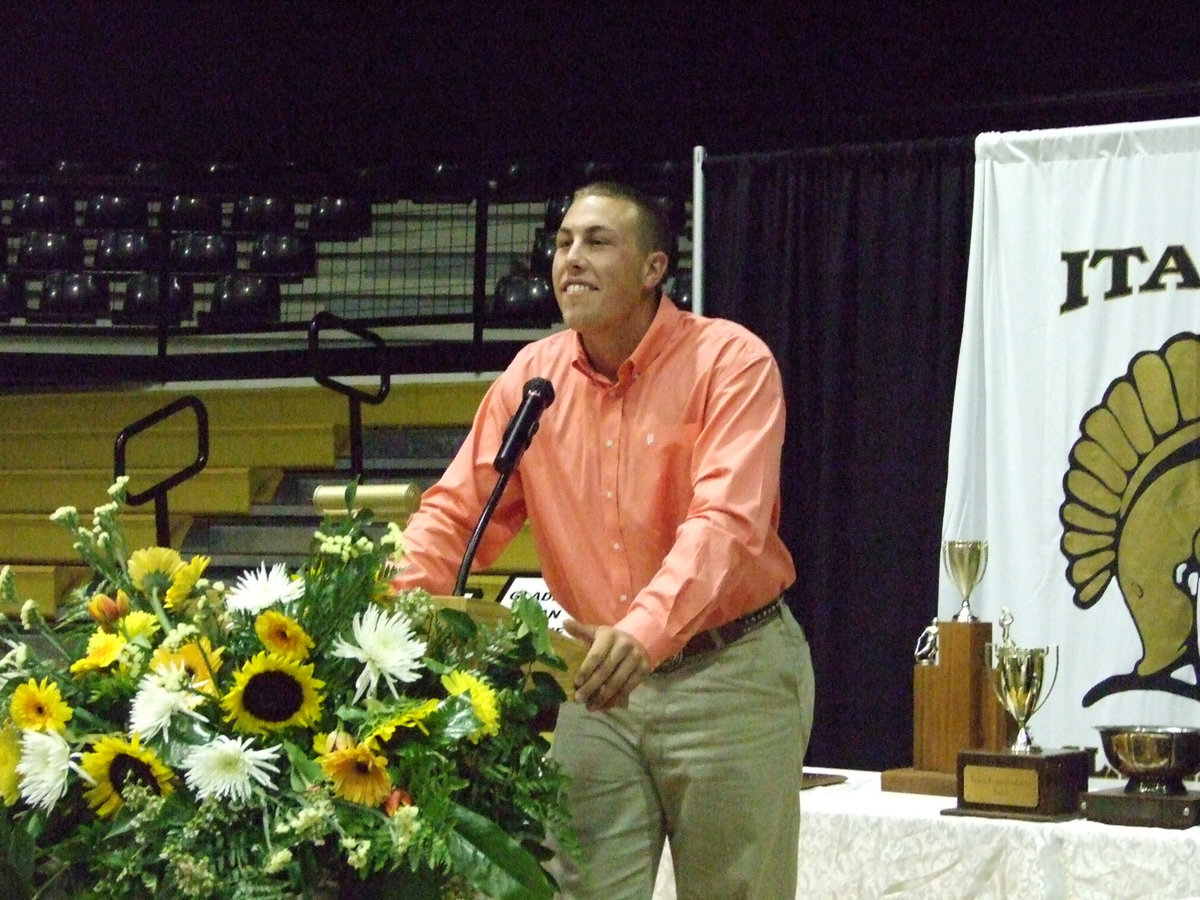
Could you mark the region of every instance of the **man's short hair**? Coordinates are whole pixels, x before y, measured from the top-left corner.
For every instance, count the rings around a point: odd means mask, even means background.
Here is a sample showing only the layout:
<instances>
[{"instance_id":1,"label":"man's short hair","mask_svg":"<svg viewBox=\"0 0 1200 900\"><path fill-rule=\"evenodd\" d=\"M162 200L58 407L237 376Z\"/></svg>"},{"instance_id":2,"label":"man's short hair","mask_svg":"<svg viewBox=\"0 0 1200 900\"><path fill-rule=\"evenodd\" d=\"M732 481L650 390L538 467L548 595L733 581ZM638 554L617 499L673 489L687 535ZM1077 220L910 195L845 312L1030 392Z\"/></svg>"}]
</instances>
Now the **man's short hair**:
<instances>
[{"instance_id":1,"label":"man's short hair","mask_svg":"<svg viewBox=\"0 0 1200 900\"><path fill-rule=\"evenodd\" d=\"M596 181L575 190L574 199L589 196L599 196L625 200L634 204L638 211L637 234L639 247L647 253L661 251L673 260L675 248L669 220L663 207L657 199L641 189L629 184L612 181Z\"/></svg>"}]
</instances>

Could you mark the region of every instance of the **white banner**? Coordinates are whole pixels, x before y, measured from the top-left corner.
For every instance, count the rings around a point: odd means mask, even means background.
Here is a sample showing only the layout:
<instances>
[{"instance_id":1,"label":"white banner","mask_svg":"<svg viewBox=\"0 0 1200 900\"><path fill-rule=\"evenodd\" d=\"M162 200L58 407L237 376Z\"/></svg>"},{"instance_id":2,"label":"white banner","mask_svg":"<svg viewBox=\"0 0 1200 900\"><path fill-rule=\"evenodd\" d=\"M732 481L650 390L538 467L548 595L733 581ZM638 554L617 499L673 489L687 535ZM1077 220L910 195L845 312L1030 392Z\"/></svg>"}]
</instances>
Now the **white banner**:
<instances>
[{"instance_id":1,"label":"white banner","mask_svg":"<svg viewBox=\"0 0 1200 900\"><path fill-rule=\"evenodd\" d=\"M1033 737L1042 747L1099 746L1095 725L1200 725L1196 605L1200 576L1200 142L1200 118L1085 128L981 135L976 142L974 211L964 324L951 432L943 539L987 539L988 567L970 602L977 616L996 624L1004 607L1013 614L1011 637L1018 646L1058 646L1058 683L1030 724ZM961 597L943 572L938 613L948 619L958 610Z\"/></svg>"}]
</instances>

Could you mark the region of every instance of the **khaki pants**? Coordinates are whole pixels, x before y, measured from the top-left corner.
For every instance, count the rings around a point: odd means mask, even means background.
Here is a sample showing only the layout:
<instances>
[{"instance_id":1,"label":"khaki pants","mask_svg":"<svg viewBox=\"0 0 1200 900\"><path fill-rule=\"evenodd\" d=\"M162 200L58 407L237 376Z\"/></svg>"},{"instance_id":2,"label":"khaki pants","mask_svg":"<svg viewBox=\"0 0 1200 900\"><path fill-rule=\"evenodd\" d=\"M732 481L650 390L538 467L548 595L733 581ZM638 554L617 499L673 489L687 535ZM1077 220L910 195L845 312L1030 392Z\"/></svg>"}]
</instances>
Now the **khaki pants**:
<instances>
[{"instance_id":1,"label":"khaki pants","mask_svg":"<svg viewBox=\"0 0 1200 900\"><path fill-rule=\"evenodd\" d=\"M652 676L633 693L628 709L593 714L574 701L562 705L551 752L571 777L570 804L584 852L582 861L555 860L551 868L568 900L649 900L665 838L670 840L678 900L791 900L795 897L802 760L811 730L814 686L809 648L801 628L785 609L784 615L719 651L695 657L671 673Z\"/></svg>"}]
</instances>

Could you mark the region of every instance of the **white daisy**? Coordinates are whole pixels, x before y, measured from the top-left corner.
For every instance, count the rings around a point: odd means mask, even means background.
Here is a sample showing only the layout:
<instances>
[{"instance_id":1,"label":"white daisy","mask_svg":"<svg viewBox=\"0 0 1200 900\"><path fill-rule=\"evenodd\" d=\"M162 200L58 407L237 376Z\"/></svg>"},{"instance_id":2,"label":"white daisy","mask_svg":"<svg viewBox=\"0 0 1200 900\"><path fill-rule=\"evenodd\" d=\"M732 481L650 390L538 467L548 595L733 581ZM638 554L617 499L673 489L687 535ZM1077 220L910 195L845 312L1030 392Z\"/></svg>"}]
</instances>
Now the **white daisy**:
<instances>
[{"instance_id":1,"label":"white daisy","mask_svg":"<svg viewBox=\"0 0 1200 900\"><path fill-rule=\"evenodd\" d=\"M417 679L427 644L414 638L409 620L400 612L389 614L380 606L374 605L353 617L352 628L356 644L351 643L342 638L337 639L332 651L336 656L360 661L365 665L356 682L355 703L369 691L373 697L382 677L394 696L398 697L394 682L411 682Z\"/></svg>"},{"instance_id":2,"label":"white daisy","mask_svg":"<svg viewBox=\"0 0 1200 900\"><path fill-rule=\"evenodd\" d=\"M225 598L228 610L244 612L254 615L275 604L285 604L299 598L304 592L304 583L302 579L293 579L288 576L285 565L281 563L274 564L268 572L264 562L257 570L243 573Z\"/></svg>"},{"instance_id":3,"label":"white daisy","mask_svg":"<svg viewBox=\"0 0 1200 900\"><path fill-rule=\"evenodd\" d=\"M182 665L175 664L159 671L148 672L141 680L130 709L130 731L144 739L149 739L160 733L167 739L172 718L178 713L183 713L203 722L205 717L194 710L204 701L204 696L192 688L192 680Z\"/></svg>"},{"instance_id":4,"label":"white daisy","mask_svg":"<svg viewBox=\"0 0 1200 900\"><path fill-rule=\"evenodd\" d=\"M24 731L21 740L21 757L16 767L19 778L20 797L32 806L39 807L49 812L66 791L68 773L72 765L69 745L63 736L56 732L44 732Z\"/></svg>"},{"instance_id":5,"label":"white daisy","mask_svg":"<svg viewBox=\"0 0 1200 900\"><path fill-rule=\"evenodd\" d=\"M196 747L189 752L183 762L185 780L201 800L209 798L243 800L249 799L255 782L269 789L273 789L271 775L280 772L274 763L278 757L279 745L264 749L254 749L252 739L245 737L237 738L221 734L208 744Z\"/></svg>"}]
</instances>

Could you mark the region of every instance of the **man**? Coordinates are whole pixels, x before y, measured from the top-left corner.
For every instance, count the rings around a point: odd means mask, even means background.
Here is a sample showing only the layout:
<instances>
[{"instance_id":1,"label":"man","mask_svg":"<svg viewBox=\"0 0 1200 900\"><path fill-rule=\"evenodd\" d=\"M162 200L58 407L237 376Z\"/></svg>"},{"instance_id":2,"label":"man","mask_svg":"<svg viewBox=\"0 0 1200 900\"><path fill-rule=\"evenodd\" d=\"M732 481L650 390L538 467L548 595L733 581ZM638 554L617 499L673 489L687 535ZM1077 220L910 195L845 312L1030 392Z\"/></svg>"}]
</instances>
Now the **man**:
<instances>
[{"instance_id":1,"label":"man","mask_svg":"<svg viewBox=\"0 0 1200 900\"><path fill-rule=\"evenodd\" d=\"M571 618L566 630L591 645L577 676L575 700L561 706L552 751L572 780L569 799L585 857L579 861L557 859L554 868L565 898L650 898L665 837L670 843L680 897L791 900L795 895L801 765L811 726L813 682L807 642L779 596L795 578L792 560L777 534L784 409L779 371L765 344L740 325L681 312L660 290L671 244L666 220L649 198L625 186L600 182L577 191L558 232L552 278L566 330L526 346L486 393L466 441L438 484L426 492L405 533L410 566L397 584L450 592L469 537L498 478L492 463L529 378L548 378L556 392L478 547L476 563L491 563L528 518L544 578Z\"/></svg>"}]
</instances>

